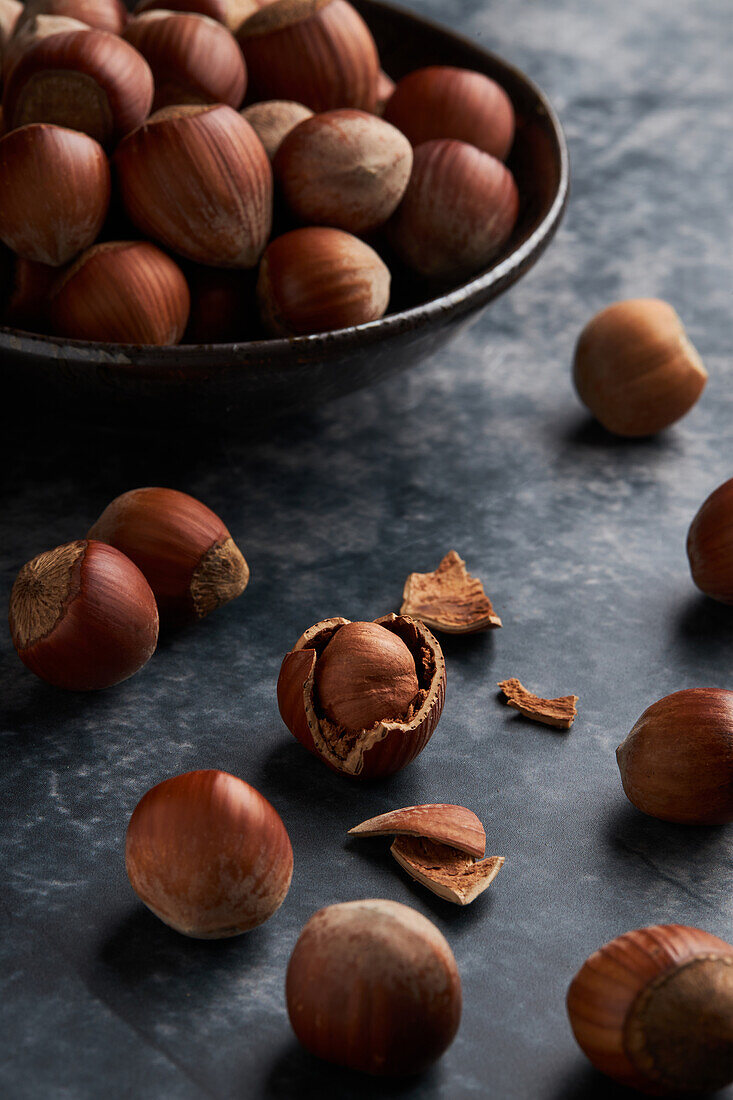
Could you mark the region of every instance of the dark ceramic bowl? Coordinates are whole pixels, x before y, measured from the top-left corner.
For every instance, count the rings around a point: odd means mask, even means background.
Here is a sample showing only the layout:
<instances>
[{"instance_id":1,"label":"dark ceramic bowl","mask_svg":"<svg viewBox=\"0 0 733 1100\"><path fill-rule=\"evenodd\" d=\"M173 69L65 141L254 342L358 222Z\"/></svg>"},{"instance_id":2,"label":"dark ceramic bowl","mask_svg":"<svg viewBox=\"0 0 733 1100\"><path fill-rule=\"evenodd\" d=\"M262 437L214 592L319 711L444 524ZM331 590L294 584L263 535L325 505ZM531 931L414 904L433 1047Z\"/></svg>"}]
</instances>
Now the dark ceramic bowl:
<instances>
[{"instance_id":1,"label":"dark ceramic bowl","mask_svg":"<svg viewBox=\"0 0 733 1100\"><path fill-rule=\"evenodd\" d=\"M517 180L521 201L519 219L509 243L490 268L459 287L438 291L394 269L390 312L378 321L321 335L230 344L159 347L91 343L31 335L0 327L0 368L7 408L64 408L101 422L128 422L130 418L163 421L241 422L313 405L367 385L391 373L415 364L459 331L461 323L518 280L532 266L549 243L561 219L568 192L568 157L561 126L545 96L519 71L473 43L421 17L377 0L353 0L373 31L385 69L395 80L415 68L438 63L480 70L498 81L511 96L517 116L517 133L509 164Z\"/></svg>"}]
</instances>

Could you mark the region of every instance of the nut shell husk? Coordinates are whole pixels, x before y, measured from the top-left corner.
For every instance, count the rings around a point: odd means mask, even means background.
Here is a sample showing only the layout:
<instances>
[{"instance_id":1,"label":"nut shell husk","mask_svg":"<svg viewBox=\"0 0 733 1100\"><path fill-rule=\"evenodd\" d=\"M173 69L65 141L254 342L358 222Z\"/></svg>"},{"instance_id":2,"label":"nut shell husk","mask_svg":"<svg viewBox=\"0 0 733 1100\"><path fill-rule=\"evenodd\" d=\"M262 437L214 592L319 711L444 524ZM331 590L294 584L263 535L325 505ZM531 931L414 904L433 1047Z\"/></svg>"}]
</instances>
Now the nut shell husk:
<instances>
[{"instance_id":1,"label":"nut shell husk","mask_svg":"<svg viewBox=\"0 0 733 1100\"><path fill-rule=\"evenodd\" d=\"M704 594L722 603L733 604L733 477L720 486L706 499L692 521L687 537L687 552L693 581Z\"/></svg>"},{"instance_id":2,"label":"nut shell husk","mask_svg":"<svg viewBox=\"0 0 733 1100\"><path fill-rule=\"evenodd\" d=\"M416 658L420 691L414 712L405 721L391 720L378 723L370 730L349 734L332 726L320 711L314 689L316 663L319 655L335 632L350 620L335 618L322 621L306 631L283 661L277 687L278 703L282 719L294 737L335 771L362 779L370 779L395 773L412 761L424 748L437 726L444 705L446 678L445 663L439 644L424 624L404 616L390 614L374 621L400 636Z\"/></svg>"}]
</instances>

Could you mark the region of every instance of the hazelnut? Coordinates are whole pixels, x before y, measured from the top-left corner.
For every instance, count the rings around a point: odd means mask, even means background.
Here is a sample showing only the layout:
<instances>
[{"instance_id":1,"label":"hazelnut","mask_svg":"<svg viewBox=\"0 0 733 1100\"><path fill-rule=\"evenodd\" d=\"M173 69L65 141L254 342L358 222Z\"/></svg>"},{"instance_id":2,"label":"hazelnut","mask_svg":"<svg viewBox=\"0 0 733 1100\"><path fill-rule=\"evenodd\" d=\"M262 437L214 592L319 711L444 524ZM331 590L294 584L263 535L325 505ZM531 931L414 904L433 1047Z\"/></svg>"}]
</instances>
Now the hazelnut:
<instances>
[{"instance_id":1,"label":"hazelnut","mask_svg":"<svg viewBox=\"0 0 733 1100\"><path fill-rule=\"evenodd\" d=\"M201 14L213 19L227 27L231 32L235 32L246 17L256 11L262 5L255 0L165 0L166 9L178 12L188 12ZM153 9L158 9L162 0L141 0L134 9L135 15Z\"/></svg>"},{"instance_id":2,"label":"hazelnut","mask_svg":"<svg viewBox=\"0 0 733 1100\"><path fill-rule=\"evenodd\" d=\"M363 324L381 317L389 305L390 271L375 251L357 238L338 229L310 227L291 231L273 240L267 247L260 266L257 289L261 318L267 330L274 335L303 335Z\"/></svg>"},{"instance_id":3,"label":"hazelnut","mask_svg":"<svg viewBox=\"0 0 733 1100\"><path fill-rule=\"evenodd\" d=\"M25 6L23 16L19 19L16 29L18 33L38 17L57 17L72 18L94 29L107 32L114 35L121 35L127 19L127 10L121 0L31 0Z\"/></svg>"},{"instance_id":4,"label":"hazelnut","mask_svg":"<svg viewBox=\"0 0 733 1100\"><path fill-rule=\"evenodd\" d=\"M364 234L381 226L392 214L401 200L409 181L412 164L412 150L408 141L397 129L371 114L353 109L337 109L313 116L297 125L284 139L274 159L273 166L276 181L291 212L303 223L336 227L355 234Z\"/></svg>"},{"instance_id":5,"label":"hazelnut","mask_svg":"<svg viewBox=\"0 0 733 1100\"><path fill-rule=\"evenodd\" d=\"M130 883L140 899L159 918L181 934L204 939L229 937L248 931L269 919L282 904L290 885L293 866L292 847L283 822L271 804L253 787L233 775L217 770L198 770L167 779L147 791L134 810L127 830L125 860Z\"/></svg>"},{"instance_id":6,"label":"hazelnut","mask_svg":"<svg viewBox=\"0 0 733 1100\"><path fill-rule=\"evenodd\" d=\"M143 232L184 257L198 263L226 267L248 268L256 265L269 237L272 218L272 172L266 153L251 126L232 107L191 105L162 108L118 146L114 159L123 203L131 220Z\"/></svg>"},{"instance_id":7,"label":"hazelnut","mask_svg":"<svg viewBox=\"0 0 733 1100\"><path fill-rule=\"evenodd\" d=\"M254 104L244 109L241 113L254 129L261 141L271 162L284 139L300 122L313 116L313 112L308 108L296 102L279 100L271 100Z\"/></svg>"},{"instance_id":8,"label":"hazelnut","mask_svg":"<svg viewBox=\"0 0 733 1100\"><path fill-rule=\"evenodd\" d=\"M67 16L49 15L38 15L25 21L16 31L8 43L3 58L3 73L6 81L12 69L23 54L39 40L66 31L82 31L91 29L87 25L76 19Z\"/></svg>"},{"instance_id":9,"label":"hazelnut","mask_svg":"<svg viewBox=\"0 0 733 1100\"><path fill-rule=\"evenodd\" d=\"M733 1082L733 946L706 932L677 924L644 928L621 935L591 955L574 978L567 994L567 1011L577 1043L596 1068L624 1086L649 1094L665 1096L713 1091Z\"/></svg>"},{"instance_id":10,"label":"hazelnut","mask_svg":"<svg viewBox=\"0 0 733 1100\"><path fill-rule=\"evenodd\" d=\"M518 215L519 199L515 182L510 172L499 160L464 142L446 139L426 142L415 147L412 175L403 199L387 228L390 242L401 259L419 274L441 280L464 278L487 266L509 240Z\"/></svg>"},{"instance_id":11,"label":"hazelnut","mask_svg":"<svg viewBox=\"0 0 733 1100\"><path fill-rule=\"evenodd\" d=\"M707 373L698 354L686 336L681 320L670 304L656 299L635 299L612 304L595 315L582 331L575 350L574 381L580 400L607 430L622 436L633 437L650 435L662 430L684 416L697 401L707 381Z\"/></svg>"},{"instance_id":12,"label":"hazelnut","mask_svg":"<svg viewBox=\"0 0 733 1100\"><path fill-rule=\"evenodd\" d=\"M254 271L205 267L197 265L189 265L186 270L191 296L191 306L188 325L182 342L188 344L206 344L235 342L252 339L254 335L259 333L259 320L255 290L256 280Z\"/></svg>"},{"instance_id":13,"label":"hazelnut","mask_svg":"<svg viewBox=\"0 0 733 1100\"><path fill-rule=\"evenodd\" d=\"M170 257L148 242L117 241L100 244L88 249L65 273L54 289L50 307L52 327L56 335L73 339L130 344L166 345L179 343L186 326L189 308L189 291L182 272Z\"/></svg>"},{"instance_id":14,"label":"hazelnut","mask_svg":"<svg viewBox=\"0 0 733 1100\"><path fill-rule=\"evenodd\" d=\"M0 239L25 259L53 266L63 265L95 241L105 220L109 204L111 186L109 165L102 146L86 134L48 124L31 124L12 131L0 140Z\"/></svg>"},{"instance_id":15,"label":"hazelnut","mask_svg":"<svg viewBox=\"0 0 733 1100\"><path fill-rule=\"evenodd\" d=\"M246 86L246 72L242 55L231 33L219 23L203 15L156 10L138 15L130 20L124 32L125 39L139 51L149 64L153 74L155 86L153 110L173 104L196 103L224 103L236 109L241 105Z\"/></svg>"},{"instance_id":16,"label":"hazelnut","mask_svg":"<svg viewBox=\"0 0 733 1100\"><path fill-rule=\"evenodd\" d=\"M141 123L149 113L153 97L153 79L149 66L138 52L120 37L104 32L89 29L52 34L35 42L18 60L8 78L3 97L3 110L7 125L11 129L33 122L47 122L85 132L104 145L112 144Z\"/></svg>"},{"instance_id":17,"label":"hazelnut","mask_svg":"<svg viewBox=\"0 0 733 1100\"><path fill-rule=\"evenodd\" d=\"M239 28L237 35L247 66L251 88L257 99L287 99L302 103L314 111L325 111L340 107L351 107L371 111L376 107L379 61L376 46L366 23L347 0L275 0L248 17Z\"/></svg>"},{"instance_id":18,"label":"hazelnut","mask_svg":"<svg viewBox=\"0 0 733 1100\"><path fill-rule=\"evenodd\" d=\"M395 82L384 71L380 69L377 81L377 95L374 113L379 116L383 117L387 102L393 93L395 88Z\"/></svg>"},{"instance_id":19,"label":"hazelnut","mask_svg":"<svg viewBox=\"0 0 733 1100\"><path fill-rule=\"evenodd\" d=\"M194 497L172 489L152 487L132 490L117 497L108 505L90 529L88 537L110 544L131 559L145 576L155 596L161 617L180 619L199 619L241 594L249 581L249 567L226 527L217 515Z\"/></svg>"},{"instance_id":20,"label":"hazelnut","mask_svg":"<svg viewBox=\"0 0 733 1100\"><path fill-rule=\"evenodd\" d=\"M663 820L686 824L711 825L733 822L733 691L718 689L687 689L668 695L647 708L617 750L617 758L624 790L630 801L643 812Z\"/></svg>"},{"instance_id":21,"label":"hazelnut","mask_svg":"<svg viewBox=\"0 0 733 1100\"><path fill-rule=\"evenodd\" d=\"M13 643L23 663L40 678L57 687L79 691L110 687L136 673L153 655L158 639L158 613L153 593L139 569L119 551L100 542L79 540L42 553L23 566L16 579L10 597L9 620Z\"/></svg>"},{"instance_id":22,"label":"hazelnut","mask_svg":"<svg viewBox=\"0 0 733 1100\"><path fill-rule=\"evenodd\" d=\"M51 292L59 277L58 269L42 264L16 257L13 263L11 286L4 316L4 324L29 332L44 333L49 329L49 301Z\"/></svg>"},{"instance_id":23,"label":"hazelnut","mask_svg":"<svg viewBox=\"0 0 733 1100\"><path fill-rule=\"evenodd\" d=\"M437 641L422 623L403 616L388 615L372 623L351 623L341 618L325 620L306 631L283 661L277 687L279 711L292 735L334 770L366 779L391 774L401 769L421 752L438 724L445 696L445 662Z\"/></svg>"},{"instance_id":24,"label":"hazelnut","mask_svg":"<svg viewBox=\"0 0 733 1100\"><path fill-rule=\"evenodd\" d=\"M706 499L692 521L687 538L687 552L693 580L699 589L708 596L723 603L733 604L733 477L721 485Z\"/></svg>"},{"instance_id":25,"label":"hazelnut","mask_svg":"<svg viewBox=\"0 0 733 1100\"><path fill-rule=\"evenodd\" d=\"M411 72L399 81L385 109L384 118L404 133L414 146L436 139L454 139L468 143L501 160L505 160L514 139L515 119L511 101L502 87L483 73L447 66L431 66Z\"/></svg>"},{"instance_id":26,"label":"hazelnut","mask_svg":"<svg viewBox=\"0 0 733 1100\"><path fill-rule=\"evenodd\" d=\"M382 1076L417 1074L437 1060L453 1041L460 1022L462 996L460 979L454 957L446 939L428 919L406 905L384 900L364 900L332 905L318 911L306 924L296 944L287 969L286 996L289 1018L299 1042L316 1057L370 1074Z\"/></svg>"}]
</instances>

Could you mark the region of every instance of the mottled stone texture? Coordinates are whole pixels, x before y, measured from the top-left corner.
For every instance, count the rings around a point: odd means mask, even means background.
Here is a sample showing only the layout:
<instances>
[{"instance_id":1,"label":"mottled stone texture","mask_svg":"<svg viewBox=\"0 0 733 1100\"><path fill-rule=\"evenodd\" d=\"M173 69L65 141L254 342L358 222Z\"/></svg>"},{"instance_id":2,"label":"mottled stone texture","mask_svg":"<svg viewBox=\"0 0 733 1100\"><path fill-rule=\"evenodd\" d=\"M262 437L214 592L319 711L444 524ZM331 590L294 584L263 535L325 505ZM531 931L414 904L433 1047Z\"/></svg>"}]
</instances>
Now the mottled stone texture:
<instances>
[{"instance_id":1,"label":"mottled stone texture","mask_svg":"<svg viewBox=\"0 0 733 1100\"><path fill-rule=\"evenodd\" d=\"M143 673L111 691L82 697L55 692L25 671L2 635L2 935L0 939L0 1093L11 1098L223 1098L398 1097L413 1100L595 1100L623 1095L588 1070L571 1037L563 1006L567 982L591 949L628 928L661 921L690 922L729 939L733 928L733 831L665 826L636 812L623 797L612 751L647 704L686 685L732 686L733 616L695 593L683 549L687 525L703 497L733 471L733 369L731 365L730 0L494 0L422 0L418 9L453 24L521 66L545 88L562 114L570 142L575 187L564 227L540 266L432 362L299 420L234 444L191 438L20 427L29 410L18 410L3 437L7 480L0 551L5 597L20 564L41 550L81 535L113 495L137 485L163 484L193 492L222 514L253 568L245 596L190 631L167 638ZM334 615L371 619L398 606L406 574L433 569L452 546L483 581L505 626L489 635L445 640L449 688L442 723L420 760L392 780L363 787L331 774L292 739L278 719L274 688L281 656L313 621ZM465 1011L459 1038L436 1069L416 1082L374 1085L319 1065L297 1049L286 1020L283 986L286 961L303 922L325 904L369 895L409 902L436 921L453 946L464 981ZM249 779L273 801L291 831L296 871L287 903L268 925L233 942L195 943L170 932L136 902L125 875L121 848L128 815L146 788L169 774L214 765ZM575 335L591 313L613 298L660 294L677 307L710 370L709 389L685 421L654 441L619 443L592 425L574 399L568 372ZM426 801L461 802L485 822L489 853L507 856L506 866L488 892L464 912L428 894L395 867L384 840L346 841L347 828L388 808ZM527 722L497 701L496 681L511 675L543 694L579 694L579 717L568 735Z\"/></svg>"}]
</instances>

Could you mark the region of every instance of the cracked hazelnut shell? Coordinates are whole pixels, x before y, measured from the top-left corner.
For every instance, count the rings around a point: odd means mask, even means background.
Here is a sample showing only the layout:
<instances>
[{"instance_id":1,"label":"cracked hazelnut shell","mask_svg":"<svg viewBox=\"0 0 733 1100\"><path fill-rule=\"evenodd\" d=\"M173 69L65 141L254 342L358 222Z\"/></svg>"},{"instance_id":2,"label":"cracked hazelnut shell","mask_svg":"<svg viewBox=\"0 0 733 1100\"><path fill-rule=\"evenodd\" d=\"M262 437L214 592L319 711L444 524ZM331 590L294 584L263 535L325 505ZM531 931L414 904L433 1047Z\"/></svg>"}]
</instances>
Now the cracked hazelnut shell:
<instances>
[{"instance_id":1,"label":"cracked hazelnut shell","mask_svg":"<svg viewBox=\"0 0 733 1100\"><path fill-rule=\"evenodd\" d=\"M418 912L397 902L371 899L332 905L320 910L307 922L293 950L286 975L286 998L290 1022L301 1045L321 1059L377 1076L398 1076L419 1073L438 1059L453 1041L460 1022L462 999L460 978L451 948L434 924Z\"/></svg>"},{"instance_id":2,"label":"cracked hazelnut shell","mask_svg":"<svg viewBox=\"0 0 733 1100\"><path fill-rule=\"evenodd\" d=\"M137 566L113 547L91 540L79 540L42 553L23 566L14 583L10 598L9 621L13 643L23 663L40 678L57 687L78 691L94 690L109 687L133 675L150 659L156 647L158 635L158 611L152 591Z\"/></svg>"},{"instance_id":3,"label":"cracked hazelnut shell","mask_svg":"<svg viewBox=\"0 0 733 1100\"><path fill-rule=\"evenodd\" d=\"M421 622L392 614L376 620L374 624L351 624L344 618L324 620L307 630L283 660L277 687L278 704L283 721L296 739L335 771L365 779L390 775L406 766L422 751L437 726L444 703L446 676L444 659L438 642ZM355 680L359 688L348 701L350 714L363 715L368 722L381 710L383 717L358 730L339 723L345 712L331 710L337 720L328 717L328 709L334 700L319 693L318 684L322 684L321 663L333 638L347 626L377 625L396 636L409 651L414 662L418 691L403 713L399 713L412 685L403 674L403 665L394 682L382 670L384 655L380 648L381 633L361 636L362 645L354 658ZM348 693L349 649L345 646L336 683L345 684ZM370 682L370 673L376 669L376 685ZM376 697L381 708L371 707Z\"/></svg>"},{"instance_id":4,"label":"cracked hazelnut shell","mask_svg":"<svg viewBox=\"0 0 733 1100\"><path fill-rule=\"evenodd\" d=\"M623 934L593 953L571 982L567 997L567 1009L574 1035L584 1053L598 1070L625 1086L649 1095L664 1096L715 1091L733 1081L733 946L700 929L675 924L644 928Z\"/></svg>"},{"instance_id":5,"label":"cracked hazelnut shell","mask_svg":"<svg viewBox=\"0 0 733 1100\"><path fill-rule=\"evenodd\" d=\"M687 553L693 580L697 587L706 595L725 604L733 604L733 477L720 486L706 499L693 519L687 538Z\"/></svg>"},{"instance_id":6,"label":"cracked hazelnut shell","mask_svg":"<svg viewBox=\"0 0 733 1100\"><path fill-rule=\"evenodd\" d=\"M660 819L683 824L712 825L733 822L733 690L699 688L679 691L662 698L646 709L617 750L617 759L625 794L640 811Z\"/></svg>"},{"instance_id":7,"label":"cracked hazelnut shell","mask_svg":"<svg viewBox=\"0 0 733 1100\"><path fill-rule=\"evenodd\" d=\"M146 578L155 596L161 617L178 620L202 618L223 604L242 594L249 580L249 567L222 520L200 501L184 492L160 487L147 487L128 491L115 498L105 509L89 531L88 537L112 545L136 564Z\"/></svg>"},{"instance_id":8,"label":"cracked hazelnut shell","mask_svg":"<svg viewBox=\"0 0 733 1100\"><path fill-rule=\"evenodd\" d=\"M149 790L136 806L127 829L125 856L128 878L137 895L154 914L178 932L198 939L227 938L248 931L269 919L285 900L292 876L293 854L287 831L274 807L253 786L221 770L198 770L166 779Z\"/></svg>"}]
</instances>

